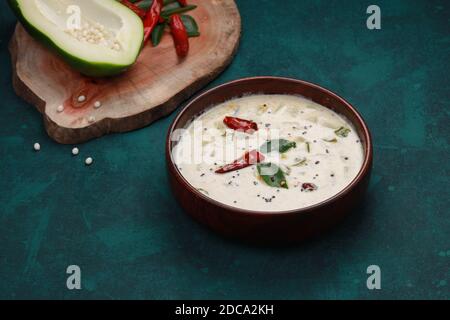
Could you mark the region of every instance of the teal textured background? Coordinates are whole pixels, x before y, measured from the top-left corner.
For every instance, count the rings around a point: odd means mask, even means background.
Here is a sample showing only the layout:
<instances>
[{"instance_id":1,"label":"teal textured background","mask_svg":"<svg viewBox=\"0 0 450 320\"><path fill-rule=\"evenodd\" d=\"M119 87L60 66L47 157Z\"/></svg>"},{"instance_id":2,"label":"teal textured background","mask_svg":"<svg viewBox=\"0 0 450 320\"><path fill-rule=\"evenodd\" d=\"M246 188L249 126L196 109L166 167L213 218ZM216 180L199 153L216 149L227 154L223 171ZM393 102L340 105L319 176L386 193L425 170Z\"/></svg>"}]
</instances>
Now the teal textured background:
<instances>
[{"instance_id":1,"label":"teal textured background","mask_svg":"<svg viewBox=\"0 0 450 320\"><path fill-rule=\"evenodd\" d=\"M345 222L321 238L291 248L256 248L222 239L190 219L174 201L165 173L164 146L166 132L176 113L141 130L125 134L112 135L81 145L81 156L71 158L71 146L58 145L47 137L39 113L15 95L11 83L11 67L7 45L12 34L15 19L3 0L0 7L0 298L117 299L241 299L248 298L313 299L450 298L449 138L450 92L450 3L446 1L376 0L382 11L382 31L369 31L366 27L368 1L307 1L239 0L243 23L243 36L240 49L232 65L209 87L240 77L259 75L275 75L299 78L320 84L338 93L357 107L368 123L374 139L374 170L369 192L364 202ZM82 268L82 291L66 290L66 267L73 263ZM382 291L369 291L366 287L366 268L374 263L382 268ZM88 155L96 159L93 166L85 167L82 162ZM33 142L41 142L42 150L39 154L32 151Z\"/></svg>"}]
</instances>

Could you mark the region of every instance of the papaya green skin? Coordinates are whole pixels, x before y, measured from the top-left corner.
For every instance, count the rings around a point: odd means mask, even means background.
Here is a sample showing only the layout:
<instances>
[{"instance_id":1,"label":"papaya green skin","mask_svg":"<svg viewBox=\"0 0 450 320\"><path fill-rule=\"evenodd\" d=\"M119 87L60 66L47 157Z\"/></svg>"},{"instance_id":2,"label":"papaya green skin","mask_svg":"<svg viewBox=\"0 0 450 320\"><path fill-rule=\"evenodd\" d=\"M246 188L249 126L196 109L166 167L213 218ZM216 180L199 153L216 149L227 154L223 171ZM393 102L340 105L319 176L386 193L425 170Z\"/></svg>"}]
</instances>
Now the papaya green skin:
<instances>
[{"instance_id":1,"label":"papaya green skin","mask_svg":"<svg viewBox=\"0 0 450 320\"><path fill-rule=\"evenodd\" d=\"M57 54L67 63L73 68L82 74L91 77L107 77L117 75L122 73L129 69L133 65L137 58L129 65L125 65L102 63L95 63L81 59L59 48L49 37L29 23L20 10L20 6L16 0L8 0L8 3L18 19L30 35L34 38Z\"/></svg>"}]
</instances>

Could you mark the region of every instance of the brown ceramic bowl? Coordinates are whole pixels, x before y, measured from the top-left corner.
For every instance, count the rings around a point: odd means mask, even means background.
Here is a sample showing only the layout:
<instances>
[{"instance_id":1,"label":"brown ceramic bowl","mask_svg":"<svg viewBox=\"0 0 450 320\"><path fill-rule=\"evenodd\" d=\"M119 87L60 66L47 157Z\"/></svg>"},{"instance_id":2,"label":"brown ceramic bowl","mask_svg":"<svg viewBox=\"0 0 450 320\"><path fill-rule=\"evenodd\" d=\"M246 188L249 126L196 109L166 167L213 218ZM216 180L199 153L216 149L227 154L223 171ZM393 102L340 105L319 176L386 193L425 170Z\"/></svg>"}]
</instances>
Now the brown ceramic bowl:
<instances>
[{"instance_id":1,"label":"brown ceramic bowl","mask_svg":"<svg viewBox=\"0 0 450 320\"><path fill-rule=\"evenodd\" d=\"M198 221L225 236L255 243L286 243L297 242L316 235L330 228L348 214L363 197L368 187L372 165L373 154L371 136L366 124L354 107L334 93L317 85L299 80L275 77L256 77L237 80L218 86L199 95L188 103L175 119L168 132L166 148L166 157L170 184L175 196L185 211ZM275 212L261 212L240 209L223 204L208 197L190 185L188 181L181 174L174 163L171 151L174 145L170 138L173 131L185 127L194 117L207 108L246 94L292 94L304 96L343 115L352 122L358 133L363 144L365 155L363 165L356 178L343 190L331 198L312 206L295 210Z\"/></svg>"}]
</instances>

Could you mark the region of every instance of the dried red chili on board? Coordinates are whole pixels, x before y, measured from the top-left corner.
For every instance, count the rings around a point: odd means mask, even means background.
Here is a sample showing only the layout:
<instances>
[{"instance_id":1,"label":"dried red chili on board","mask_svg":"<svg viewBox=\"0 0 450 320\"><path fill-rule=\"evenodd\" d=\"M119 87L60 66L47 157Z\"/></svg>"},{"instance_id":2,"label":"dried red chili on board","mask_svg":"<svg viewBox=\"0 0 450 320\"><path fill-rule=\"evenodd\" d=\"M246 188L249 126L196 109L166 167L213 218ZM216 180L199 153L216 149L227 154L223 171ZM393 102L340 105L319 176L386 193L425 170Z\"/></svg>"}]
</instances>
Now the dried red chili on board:
<instances>
[{"instance_id":1,"label":"dried red chili on board","mask_svg":"<svg viewBox=\"0 0 450 320\"><path fill-rule=\"evenodd\" d=\"M159 22L160 21L161 13L163 5L163 0L154 0L151 6L147 12L144 19L144 43L146 43L155 27Z\"/></svg>"},{"instance_id":2,"label":"dried red chili on board","mask_svg":"<svg viewBox=\"0 0 450 320\"><path fill-rule=\"evenodd\" d=\"M169 27L170 25L172 35L174 39L177 55L182 58L186 57L189 51L189 43L188 34L186 29L181 19L180 15L176 14L169 17Z\"/></svg>"},{"instance_id":3,"label":"dried red chili on board","mask_svg":"<svg viewBox=\"0 0 450 320\"><path fill-rule=\"evenodd\" d=\"M128 0L121 0L121 3L137 14L140 18L144 19L144 18L146 15L146 11L142 9L136 5L132 3Z\"/></svg>"}]
</instances>

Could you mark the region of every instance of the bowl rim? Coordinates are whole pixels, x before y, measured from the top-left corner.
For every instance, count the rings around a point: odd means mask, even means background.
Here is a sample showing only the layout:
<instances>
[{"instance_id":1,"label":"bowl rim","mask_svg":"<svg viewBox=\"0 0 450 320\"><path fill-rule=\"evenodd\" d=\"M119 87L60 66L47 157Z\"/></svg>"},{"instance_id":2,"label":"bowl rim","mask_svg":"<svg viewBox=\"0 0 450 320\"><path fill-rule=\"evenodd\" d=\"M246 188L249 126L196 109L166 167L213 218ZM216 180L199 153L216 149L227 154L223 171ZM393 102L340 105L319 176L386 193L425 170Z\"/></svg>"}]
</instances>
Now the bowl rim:
<instances>
[{"instance_id":1,"label":"bowl rim","mask_svg":"<svg viewBox=\"0 0 450 320\"><path fill-rule=\"evenodd\" d=\"M197 95L189 101L185 105L172 122L169 128L166 138L166 161L169 168L174 174L176 179L183 184L183 186L196 196L212 205L241 215L252 216L259 216L263 215L267 217L272 216L295 215L309 213L336 202L344 197L354 190L357 186L370 171L372 165L373 153L373 145L370 131L365 121L359 112L348 102L343 98L332 91L317 84L303 80L288 77L270 76L255 76L241 78L224 83L209 89ZM173 132L184 113L196 102L206 96L216 91L225 89L229 86L245 82L257 81L255 80L286 81L291 82L312 87L321 91L327 96L331 96L338 100L354 114L362 129L362 133L366 141L366 149L362 166L355 178L344 188L336 194L318 203L309 206L296 209L277 211L262 211L245 209L228 205L213 199L205 195L190 184L188 180L184 177L175 164L172 154L172 142L170 138ZM355 121L350 120L354 126ZM265 94L262 90L260 94Z\"/></svg>"}]
</instances>

